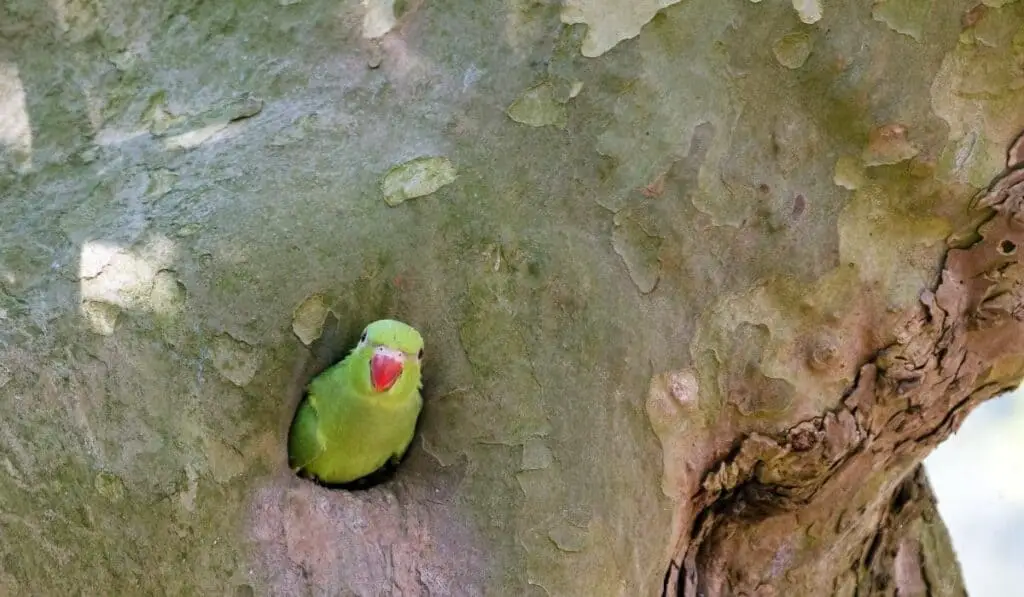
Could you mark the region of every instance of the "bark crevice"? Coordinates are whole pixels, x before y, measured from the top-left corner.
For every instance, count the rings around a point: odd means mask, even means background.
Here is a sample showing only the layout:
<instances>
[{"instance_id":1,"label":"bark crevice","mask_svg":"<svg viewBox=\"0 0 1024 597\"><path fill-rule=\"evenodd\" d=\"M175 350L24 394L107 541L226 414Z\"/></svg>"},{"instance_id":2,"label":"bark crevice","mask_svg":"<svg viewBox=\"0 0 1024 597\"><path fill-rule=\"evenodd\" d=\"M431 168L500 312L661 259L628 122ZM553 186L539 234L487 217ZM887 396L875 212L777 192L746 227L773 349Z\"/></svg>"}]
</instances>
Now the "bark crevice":
<instances>
[{"instance_id":1,"label":"bark crevice","mask_svg":"<svg viewBox=\"0 0 1024 597\"><path fill-rule=\"evenodd\" d=\"M976 405L1018 385L1024 370L1024 266L1017 252L1005 248L1024 244L1024 163L1015 162L1011 150L1008 170L972 203L988 213L972 246L948 250L937 287L921 294L920 309L909 317L894 342L865 363L838 407L776 435L753 433L745 436L734 451L704 476L700 491L691 501L695 514L688 541L666 574L666 593L689 597L727 595L778 595L780 577L809 594L870 595L964 595L962 579L947 568L957 564L946 537L920 461L959 426Z\"/></svg>"}]
</instances>

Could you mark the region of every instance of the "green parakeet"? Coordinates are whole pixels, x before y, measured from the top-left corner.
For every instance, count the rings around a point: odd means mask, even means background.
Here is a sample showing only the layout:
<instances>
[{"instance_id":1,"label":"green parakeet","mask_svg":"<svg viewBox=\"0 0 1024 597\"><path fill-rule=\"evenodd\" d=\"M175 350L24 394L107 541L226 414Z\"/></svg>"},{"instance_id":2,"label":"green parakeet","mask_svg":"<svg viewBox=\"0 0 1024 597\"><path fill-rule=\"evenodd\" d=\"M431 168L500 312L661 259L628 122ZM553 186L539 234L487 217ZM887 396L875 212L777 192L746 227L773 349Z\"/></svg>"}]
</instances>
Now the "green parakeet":
<instances>
[{"instance_id":1,"label":"green parakeet","mask_svg":"<svg viewBox=\"0 0 1024 597\"><path fill-rule=\"evenodd\" d=\"M390 464L397 464L411 443L422 405L421 388L421 364L424 344L421 335L411 326L395 320L379 320L366 327L357 345L346 358L312 380L293 420L289 436L289 465L298 473L331 484L344 484L364 478Z\"/></svg>"}]
</instances>

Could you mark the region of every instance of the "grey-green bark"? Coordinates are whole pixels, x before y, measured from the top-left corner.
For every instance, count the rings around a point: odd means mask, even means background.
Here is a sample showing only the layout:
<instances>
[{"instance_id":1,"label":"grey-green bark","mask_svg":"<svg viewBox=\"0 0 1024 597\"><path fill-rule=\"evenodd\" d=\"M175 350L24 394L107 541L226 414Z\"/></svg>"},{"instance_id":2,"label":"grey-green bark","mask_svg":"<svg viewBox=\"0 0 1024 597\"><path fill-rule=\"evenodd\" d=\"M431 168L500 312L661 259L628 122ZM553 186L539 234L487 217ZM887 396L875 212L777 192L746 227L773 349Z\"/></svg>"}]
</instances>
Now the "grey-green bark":
<instances>
[{"instance_id":1,"label":"grey-green bark","mask_svg":"<svg viewBox=\"0 0 1024 597\"><path fill-rule=\"evenodd\" d=\"M1024 2L920 2L829 2L818 20L817 3L582 0L567 2L200 2L6 2L0 23L0 594L655 595L668 588L707 594L958 594L962 583L917 462L979 401L1021 379L1016 251L1017 190L970 210L972 196L1005 173L1008 147L1024 124ZM286 470L285 431L304 381L348 345L365 322L387 314L417 325L427 340L426 412L410 458L392 483L361 493L331 491L297 479ZM854 478L861 509L838 512L821 498L846 494ZM962 295L942 290L941 271L981 280ZM947 370L952 353L972 365Z\"/></svg>"}]
</instances>

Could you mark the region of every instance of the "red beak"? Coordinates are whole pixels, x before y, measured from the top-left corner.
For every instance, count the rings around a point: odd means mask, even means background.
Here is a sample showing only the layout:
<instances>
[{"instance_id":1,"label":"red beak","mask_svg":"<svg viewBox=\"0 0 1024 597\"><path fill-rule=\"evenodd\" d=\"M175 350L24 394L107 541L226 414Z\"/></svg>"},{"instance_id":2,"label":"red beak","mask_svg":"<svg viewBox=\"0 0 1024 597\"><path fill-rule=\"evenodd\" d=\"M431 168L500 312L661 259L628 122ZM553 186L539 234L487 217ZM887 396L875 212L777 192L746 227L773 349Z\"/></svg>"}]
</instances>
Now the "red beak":
<instances>
[{"instance_id":1,"label":"red beak","mask_svg":"<svg viewBox=\"0 0 1024 597\"><path fill-rule=\"evenodd\" d=\"M383 353L375 353L371 359L370 364L371 381L373 386L376 391L381 392L386 391L391 388L403 370L403 364L401 361Z\"/></svg>"}]
</instances>

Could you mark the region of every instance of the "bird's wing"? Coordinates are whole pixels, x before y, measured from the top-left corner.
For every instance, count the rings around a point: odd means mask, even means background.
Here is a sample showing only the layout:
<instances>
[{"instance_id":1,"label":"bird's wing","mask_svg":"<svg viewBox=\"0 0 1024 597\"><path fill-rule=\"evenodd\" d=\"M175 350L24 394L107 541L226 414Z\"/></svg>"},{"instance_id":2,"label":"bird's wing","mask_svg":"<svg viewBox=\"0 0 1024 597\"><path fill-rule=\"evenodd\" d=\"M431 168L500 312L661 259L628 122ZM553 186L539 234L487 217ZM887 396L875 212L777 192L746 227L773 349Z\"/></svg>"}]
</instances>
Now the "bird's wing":
<instances>
[{"instance_id":1,"label":"bird's wing","mask_svg":"<svg viewBox=\"0 0 1024 597\"><path fill-rule=\"evenodd\" d=\"M306 468L326 450L326 439L321 431L319 414L318 414L315 396L310 393L303 401L295 415L289 436L289 466L296 471L300 471Z\"/></svg>"}]
</instances>

